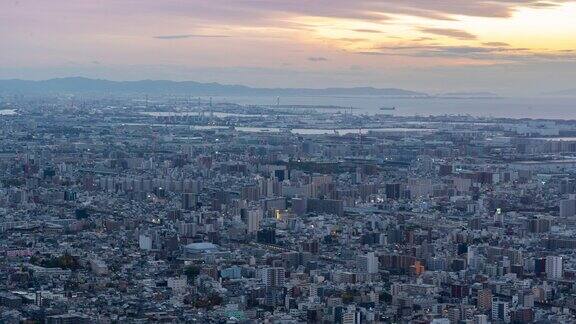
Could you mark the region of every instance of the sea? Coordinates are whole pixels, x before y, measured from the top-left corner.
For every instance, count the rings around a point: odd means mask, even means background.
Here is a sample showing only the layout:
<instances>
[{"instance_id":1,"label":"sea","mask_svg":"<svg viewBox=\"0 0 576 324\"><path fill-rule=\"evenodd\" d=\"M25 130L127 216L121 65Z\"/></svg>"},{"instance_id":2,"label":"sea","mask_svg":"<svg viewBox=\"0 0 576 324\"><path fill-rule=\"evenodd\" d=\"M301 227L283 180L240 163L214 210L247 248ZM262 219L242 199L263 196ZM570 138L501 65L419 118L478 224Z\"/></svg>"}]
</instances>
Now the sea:
<instances>
[{"instance_id":1,"label":"sea","mask_svg":"<svg viewBox=\"0 0 576 324\"><path fill-rule=\"evenodd\" d=\"M429 116L452 115L483 117L550 119L567 119L576 120L576 97L505 97L483 98L434 97L418 98L405 98L378 96L289 96L280 98L280 106L302 105L309 106L335 106L343 108L330 110L349 113L369 115L380 114L389 114L399 116ZM241 96L233 97L216 97L212 99L216 102L226 102L247 105L266 105L273 106L278 104L278 97ZM380 107L395 108L394 110L381 110Z\"/></svg>"}]
</instances>

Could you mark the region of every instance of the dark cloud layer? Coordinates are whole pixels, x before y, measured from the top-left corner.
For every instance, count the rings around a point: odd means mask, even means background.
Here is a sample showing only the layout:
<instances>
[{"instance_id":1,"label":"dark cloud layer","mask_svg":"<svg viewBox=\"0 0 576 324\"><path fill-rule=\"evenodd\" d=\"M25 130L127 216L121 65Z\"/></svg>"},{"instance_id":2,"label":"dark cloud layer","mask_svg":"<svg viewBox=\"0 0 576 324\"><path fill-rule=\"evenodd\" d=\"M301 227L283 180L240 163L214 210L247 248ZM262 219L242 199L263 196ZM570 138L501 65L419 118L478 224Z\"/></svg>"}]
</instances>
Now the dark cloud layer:
<instances>
[{"instance_id":1,"label":"dark cloud layer","mask_svg":"<svg viewBox=\"0 0 576 324\"><path fill-rule=\"evenodd\" d=\"M182 34L180 35L166 35L154 36L154 38L164 40L174 40L178 39L197 38L226 38L231 36L223 35L213 35L193 34Z\"/></svg>"},{"instance_id":2,"label":"dark cloud layer","mask_svg":"<svg viewBox=\"0 0 576 324\"><path fill-rule=\"evenodd\" d=\"M497 46L455 46L433 45L396 45L382 46L377 48L372 51L365 51L357 52L356 54L375 56L393 56L416 57L420 57L461 58L484 61L501 62L514 62L559 61L572 61L576 60L576 52L568 51L550 51L542 53L535 53L526 48L517 48L501 46L501 43L495 43Z\"/></svg>"},{"instance_id":3,"label":"dark cloud layer","mask_svg":"<svg viewBox=\"0 0 576 324\"><path fill-rule=\"evenodd\" d=\"M488 17L508 17L519 7L549 8L572 0L553 0L549 1L535 0L378 0L312 0L308 1L282 0L180 0L98 0L59 0L49 1L44 4L31 0L21 0L21 4L36 5L40 3L46 13L60 11L62 15L67 14L88 13L95 14L104 13L108 15L129 16L145 14L160 14L179 15L201 20L216 20L220 22L234 24L241 23L262 24L274 21L279 24L278 17L298 15L359 19L383 22L390 19L390 15L399 14L404 14L442 20L443 19L451 20L453 15Z\"/></svg>"},{"instance_id":4,"label":"dark cloud layer","mask_svg":"<svg viewBox=\"0 0 576 324\"><path fill-rule=\"evenodd\" d=\"M247 11L257 15L266 12L284 12L315 16L354 18L370 20L386 20L390 14L407 14L437 19L451 19L449 15L479 16L486 17L509 17L517 7L551 7L567 1L563 0L555 1L527 0L410 0L396 0L392 1L384 0L319 0L302 2L289 0L236 0L232 2L221 0L203 0L199 1L191 1L191 3L199 3L206 8L212 8ZM183 6L183 1L173 0L168 0L161 3L168 2L175 6Z\"/></svg>"},{"instance_id":5,"label":"dark cloud layer","mask_svg":"<svg viewBox=\"0 0 576 324\"><path fill-rule=\"evenodd\" d=\"M432 34L436 35L445 36L462 40L473 40L477 38L476 36L470 33L463 31L454 29L432 28L420 28L420 32L421 31L428 34Z\"/></svg>"},{"instance_id":6,"label":"dark cloud layer","mask_svg":"<svg viewBox=\"0 0 576 324\"><path fill-rule=\"evenodd\" d=\"M199 2L208 2L217 7L224 2L232 7L259 12L265 11L288 12L319 16L354 18L383 20L390 14L408 14L430 18L443 19L449 19L449 15L479 16L488 17L509 17L518 6L533 7L550 7L566 1L516 0L407 0L396 0L392 1L384 0L323 0L307 1L305 4L299 1L283 0L238 0L231 2L220 0L205 0ZM178 3L181 1L169 0L169 2Z\"/></svg>"}]
</instances>

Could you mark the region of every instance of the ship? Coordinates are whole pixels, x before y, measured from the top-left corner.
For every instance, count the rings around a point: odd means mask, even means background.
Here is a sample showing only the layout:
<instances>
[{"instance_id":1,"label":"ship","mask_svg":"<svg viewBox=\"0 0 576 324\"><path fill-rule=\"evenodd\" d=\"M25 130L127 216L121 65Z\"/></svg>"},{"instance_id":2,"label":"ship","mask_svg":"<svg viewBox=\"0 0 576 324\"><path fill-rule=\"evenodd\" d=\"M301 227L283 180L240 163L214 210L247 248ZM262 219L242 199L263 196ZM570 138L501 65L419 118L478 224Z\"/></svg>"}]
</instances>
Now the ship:
<instances>
[{"instance_id":1,"label":"ship","mask_svg":"<svg viewBox=\"0 0 576 324\"><path fill-rule=\"evenodd\" d=\"M381 107L380 110L385 111L391 111L396 110L396 107Z\"/></svg>"}]
</instances>

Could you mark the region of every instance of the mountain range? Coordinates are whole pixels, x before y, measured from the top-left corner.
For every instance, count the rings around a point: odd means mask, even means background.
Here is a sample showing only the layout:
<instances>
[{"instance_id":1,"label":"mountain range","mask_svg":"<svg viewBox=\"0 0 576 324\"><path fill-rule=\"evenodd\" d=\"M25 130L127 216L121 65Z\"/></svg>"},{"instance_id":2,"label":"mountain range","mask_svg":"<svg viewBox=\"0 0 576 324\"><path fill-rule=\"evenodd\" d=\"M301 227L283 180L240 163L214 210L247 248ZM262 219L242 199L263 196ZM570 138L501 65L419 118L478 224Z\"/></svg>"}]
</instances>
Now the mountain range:
<instances>
[{"instance_id":1,"label":"mountain range","mask_svg":"<svg viewBox=\"0 0 576 324\"><path fill-rule=\"evenodd\" d=\"M218 83L204 83L189 81L150 80L132 81L115 81L100 79L93 79L81 77L68 77L66 78L58 78L40 81L22 80L18 79L0 80L0 93L34 93L38 94L45 93L71 94L104 93L135 93L182 94L203 96L210 95L216 96L221 95L240 95L292 96L339 95L345 96L364 95L410 97L427 97L427 94L403 89L391 88L358 87L346 88L324 88L320 89L302 88L256 88L240 85L226 85Z\"/></svg>"},{"instance_id":2,"label":"mountain range","mask_svg":"<svg viewBox=\"0 0 576 324\"><path fill-rule=\"evenodd\" d=\"M549 96L573 97L576 96L576 88L572 88L574 89L567 89L559 91L550 92L544 93L544 95Z\"/></svg>"}]
</instances>

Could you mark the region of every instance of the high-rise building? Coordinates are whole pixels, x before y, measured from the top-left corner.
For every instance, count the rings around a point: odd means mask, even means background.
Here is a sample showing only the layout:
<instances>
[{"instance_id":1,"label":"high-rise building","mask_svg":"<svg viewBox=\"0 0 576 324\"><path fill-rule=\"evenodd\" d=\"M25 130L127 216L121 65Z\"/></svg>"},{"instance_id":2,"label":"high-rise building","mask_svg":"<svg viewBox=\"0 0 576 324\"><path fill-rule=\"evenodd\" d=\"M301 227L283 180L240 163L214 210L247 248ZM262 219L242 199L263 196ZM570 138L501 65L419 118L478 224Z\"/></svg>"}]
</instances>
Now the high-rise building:
<instances>
[{"instance_id":1,"label":"high-rise building","mask_svg":"<svg viewBox=\"0 0 576 324\"><path fill-rule=\"evenodd\" d=\"M262 218L262 211L258 209L251 209L246 212L246 220L248 229L248 233L251 234L258 232L260 228L260 222Z\"/></svg>"},{"instance_id":2,"label":"high-rise building","mask_svg":"<svg viewBox=\"0 0 576 324\"><path fill-rule=\"evenodd\" d=\"M546 275L548 279L561 279L563 276L563 270L562 257L558 256L547 256L546 259Z\"/></svg>"},{"instance_id":3,"label":"high-rise building","mask_svg":"<svg viewBox=\"0 0 576 324\"><path fill-rule=\"evenodd\" d=\"M379 266L378 259L373 251L362 256L358 256L356 262L358 271L360 272L372 274L378 272Z\"/></svg>"},{"instance_id":4,"label":"high-rise building","mask_svg":"<svg viewBox=\"0 0 576 324\"><path fill-rule=\"evenodd\" d=\"M528 220L528 229L530 233L542 233L549 232L551 224L550 220L542 218L532 218Z\"/></svg>"},{"instance_id":5,"label":"high-rise building","mask_svg":"<svg viewBox=\"0 0 576 324\"><path fill-rule=\"evenodd\" d=\"M474 324L488 324L488 316L483 314L478 315L474 316Z\"/></svg>"},{"instance_id":6,"label":"high-rise building","mask_svg":"<svg viewBox=\"0 0 576 324\"><path fill-rule=\"evenodd\" d=\"M493 298L492 291L489 289L483 289L479 291L478 290L477 302L477 306L480 311L486 311L491 309L492 307L492 296Z\"/></svg>"},{"instance_id":7,"label":"high-rise building","mask_svg":"<svg viewBox=\"0 0 576 324\"><path fill-rule=\"evenodd\" d=\"M546 272L546 259L544 258L537 258L535 259L534 260L534 273L538 276Z\"/></svg>"},{"instance_id":8,"label":"high-rise building","mask_svg":"<svg viewBox=\"0 0 576 324\"><path fill-rule=\"evenodd\" d=\"M192 223L179 222L178 225L178 234L183 237L191 237L195 235L196 235L196 224Z\"/></svg>"},{"instance_id":9,"label":"high-rise building","mask_svg":"<svg viewBox=\"0 0 576 324\"><path fill-rule=\"evenodd\" d=\"M261 188L255 185L251 185L249 186L245 186L241 188L241 191L240 195L241 199L249 201L257 201L261 196Z\"/></svg>"},{"instance_id":10,"label":"high-rise building","mask_svg":"<svg viewBox=\"0 0 576 324\"><path fill-rule=\"evenodd\" d=\"M183 193L182 196L182 209L187 210L191 210L196 209L198 202L198 195L193 193Z\"/></svg>"},{"instance_id":11,"label":"high-rise building","mask_svg":"<svg viewBox=\"0 0 576 324\"><path fill-rule=\"evenodd\" d=\"M151 250L152 248L153 239L152 238L150 235L140 234L139 237L139 245L140 249L147 250Z\"/></svg>"},{"instance_id":12,"label":"high-rise building","mask_svg":"<svg viewBox=\"0 0 576 324\"><path fill-rule=\"evenodd\" d=\"M339 216L343 216L344 212L344 204L342 200L322 199L309 199L307 209L309 212L322 213L335 215Z\"/></svg>"},{"instance_id":13,"label":"high-rise building","mask_svg":"<svg viewBox=\"0 0 576 324\"><path fill-rule=\"evenodd\" d=\"M257 241L258 243L271 244L276 244L276 232L274 228L266 228L259 230L257 233Z\"/></svg>"},{"instance_id":14,"label":"high-rise building","mask_svg":"<svg viewBox=\"0 0 576 324\"><path fill-rule=\"evenodd\" d=\"M390 184L386 184L385 188L386 196L389 200L390 199L396 200L401 198L401 184L397 183L394 183Z\"/></svg>"},{"instance_id":15,"label":"high-rise building","mask_svg":"<svg viewBox=\"0 0 576 324\"><path fill-rule=\"evenodd\" d=\"M559 206L560 211L559 216L564 218L568 217L572 217L576 215L576 199L573 194L568 199L562 200L560 201Z\"/></svg>"},{"instance_id":16,"label":"high-rise building","mask_svg":"<svg viewBox=\"0 0 576 324\"><path fill-rule=\"evenodd\" d=\"M353 307L349 307L347 311L342 315L342 324L360 324L361 322L361 314L354 309Z\"/></svg>"},{"instance_id":17,"label":"high-rise building","mask_svg":"<svg viewBox=\"0 0 576 324\"><path fill-rule=\"evenodd\" d=\"M505 323L509 323L511 318L510 315L510 310L508 302L501 301L496 298L493 298L492 305L492 320L495 321L500 321Z\"/></svg>"},{"instance_id":18,"label":"high-rise building","mask_svg":"<svg viewBox=\"0 0 576 324\"><path fill-rule=\"evenodd\" d=\"M296 215L300 216L305 214L307 210L307 199L305 198L294 198L291 200L292 206L292 210Z\"/></svg>"},{"instance_id":19,"label":"high-rise building","mask_svg":"<svg viewBox=\"0 0 576 324\"><path fill-rule=\"evenodd\" d=\"M448 310L448 319L449 319L451 324L459 323L459 322L461 319L461 312L459 308L457 307L455 307Z\"/></svg>"},{"instance_id":20,"label":"high-rise building","mask_svg":"<svg viewBox=\"0 0 576 324\"><path fill-rule=\"evenodd\" d=\"M263 283L268 287L282 287L285 282L285 269L280 267L271 267L267 268L260 269L260 276Z\"/></svg>"}]
</instances>

